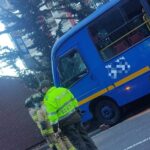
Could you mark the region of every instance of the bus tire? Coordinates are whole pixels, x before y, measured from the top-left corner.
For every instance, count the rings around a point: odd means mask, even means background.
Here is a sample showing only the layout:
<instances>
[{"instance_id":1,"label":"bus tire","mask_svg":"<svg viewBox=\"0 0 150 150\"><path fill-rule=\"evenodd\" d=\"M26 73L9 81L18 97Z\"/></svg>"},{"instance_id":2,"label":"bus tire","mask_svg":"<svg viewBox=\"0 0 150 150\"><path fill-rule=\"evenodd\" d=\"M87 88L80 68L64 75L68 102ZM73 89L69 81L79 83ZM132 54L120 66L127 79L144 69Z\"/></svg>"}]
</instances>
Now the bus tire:
<instances>
[{"instance_id":1,"label":"bus tire","mask_svg":"<svg viewBox=\"0 0 150 150\"><path fill-rule=\"evenodd\" d=\"M111 126L116 124L119 121L120 117L121 114L120 109L113 101L106 99L99 101L97 105L96 104L95 116L98 122L102 124L104 124L111 125Z\"/></svg>"}]
</instances>

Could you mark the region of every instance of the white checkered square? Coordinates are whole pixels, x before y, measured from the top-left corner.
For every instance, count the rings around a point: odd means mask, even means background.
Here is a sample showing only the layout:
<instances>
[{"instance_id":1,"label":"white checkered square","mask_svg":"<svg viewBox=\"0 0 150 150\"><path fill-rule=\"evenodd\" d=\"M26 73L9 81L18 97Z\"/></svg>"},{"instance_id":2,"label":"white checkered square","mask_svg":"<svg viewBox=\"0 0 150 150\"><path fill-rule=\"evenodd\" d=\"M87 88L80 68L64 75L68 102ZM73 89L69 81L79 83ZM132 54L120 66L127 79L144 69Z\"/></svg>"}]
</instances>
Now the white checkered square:
<instances>
[{"instance_id":1,"label":"white checkered square","mask_svg":"<svg viewBox=\"0 0 150 150\"><path fill-rule=\"evenodd\" d=\"M106 66L105 67L108 71L108 76L109 76L113 79L117 79L117 78L119 74L128 73L131 67L130 64L126 61L125 57L121 57L119 58L114 62L110 64L109 64Z\"/></svg>"}]
</instances>

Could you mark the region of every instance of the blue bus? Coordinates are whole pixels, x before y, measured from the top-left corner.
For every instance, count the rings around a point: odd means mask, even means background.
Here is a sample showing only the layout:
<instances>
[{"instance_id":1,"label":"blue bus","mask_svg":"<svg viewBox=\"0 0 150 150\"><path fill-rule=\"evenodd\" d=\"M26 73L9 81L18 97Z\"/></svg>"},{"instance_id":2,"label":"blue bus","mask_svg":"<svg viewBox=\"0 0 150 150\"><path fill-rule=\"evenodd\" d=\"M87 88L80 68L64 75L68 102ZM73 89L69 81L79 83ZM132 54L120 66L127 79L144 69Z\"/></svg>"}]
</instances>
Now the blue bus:
<instances>
[{"instance_id":1,"label":"blue bus","mask_svg":"<svg viewBox=\"0 0 150 150\"><path fill-rule=\"evenodd\" d=\"M51 55L52 70L54 85L66 87L71 90L79 101L80 107L83 113L83 123L91 119L95 119L100 122L112 125L118 122L120 118L122 106L134 101L150 93L150 37L149 39L150 31L150 0L111 0L110 2L100 7L94 12L74 27L58 40L54 45Z\"/></svg>"}]
</instances>

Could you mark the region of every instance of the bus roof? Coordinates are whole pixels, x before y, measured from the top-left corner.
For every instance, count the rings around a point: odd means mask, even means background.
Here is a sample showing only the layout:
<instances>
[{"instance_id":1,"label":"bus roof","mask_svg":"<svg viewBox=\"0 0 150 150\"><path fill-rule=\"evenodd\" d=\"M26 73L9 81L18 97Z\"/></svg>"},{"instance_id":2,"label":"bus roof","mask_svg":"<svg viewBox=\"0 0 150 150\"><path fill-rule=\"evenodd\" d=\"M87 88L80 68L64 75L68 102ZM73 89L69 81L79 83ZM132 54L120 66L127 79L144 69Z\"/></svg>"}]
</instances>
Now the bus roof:
<instances>
[{"instance_id":1,"label":"bus roof","mask_svg":"<svg viewBox=\"0 0 150 150\"><path fill-rule=\"evenodd\" d=\"M53 57L54 54L65 41L76 33L80 30L85 26L91 22L104 12L119 2L121 0L111 0L105 4L104 5L100 7L90 15L84 19L79 23L67 32L57 41L55 43L52 49L52 53L51 53Z\"/></svg>"}]
</instances>

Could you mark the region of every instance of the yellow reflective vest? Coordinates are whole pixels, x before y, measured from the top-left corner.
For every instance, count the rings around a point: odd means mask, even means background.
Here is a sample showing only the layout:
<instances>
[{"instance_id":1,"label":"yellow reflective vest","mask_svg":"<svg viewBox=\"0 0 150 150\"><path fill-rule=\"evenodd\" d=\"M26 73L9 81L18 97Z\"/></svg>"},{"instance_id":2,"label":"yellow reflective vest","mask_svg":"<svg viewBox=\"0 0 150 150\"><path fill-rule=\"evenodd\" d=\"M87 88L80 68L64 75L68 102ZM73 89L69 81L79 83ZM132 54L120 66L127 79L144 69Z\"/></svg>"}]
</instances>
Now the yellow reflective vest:
<instances>
[{"instance_id":1,"label":"yellow reflective vest","mask_svg":"<svg viewBox=\"0 0 150 150\"><path fill-rule=\"evenodd\" d=\"M48 114L48 118L51 124L52 125L56 124L63 119L67 117L74 112L75 112L75 108L78 107L78 102L74 97L73 95L68 89L60 87L59 88L53 87L47 91L47 92L44 98L44 100L43 102L45 106L46 110Z\"/></svg>"}]
</instances>

